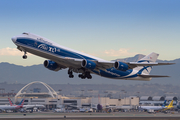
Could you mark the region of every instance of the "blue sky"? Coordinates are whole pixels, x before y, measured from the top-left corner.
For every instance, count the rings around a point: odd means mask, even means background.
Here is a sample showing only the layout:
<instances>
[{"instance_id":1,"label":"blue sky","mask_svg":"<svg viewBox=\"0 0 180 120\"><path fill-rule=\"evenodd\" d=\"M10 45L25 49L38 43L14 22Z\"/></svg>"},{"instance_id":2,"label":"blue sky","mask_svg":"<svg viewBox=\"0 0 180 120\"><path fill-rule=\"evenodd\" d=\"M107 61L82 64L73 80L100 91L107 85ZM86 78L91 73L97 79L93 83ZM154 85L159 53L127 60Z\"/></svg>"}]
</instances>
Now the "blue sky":
<instances>
[{"instance_id":1,"label":"blue sky","mask_svg":"<svg viewBox=\"0 0 180 120\"><path fill-rule=\"evenodd\" d=\"M29 54L27 61L22 59L22 53L16 50L16 46L11 42L11 37L22 33L23 32L30 32L47 38L61 45L80 51L90 54L103 59L110 60L118 58L132 57L136 54L148 54L152 52L156 52L160 54L159 59L166 60L171 60L180 58L180 13L180 0L0 0L0 52L0 62L8 62L20 65L30 65L43 63L44 59Z\"/></svg>"}]
</instances>

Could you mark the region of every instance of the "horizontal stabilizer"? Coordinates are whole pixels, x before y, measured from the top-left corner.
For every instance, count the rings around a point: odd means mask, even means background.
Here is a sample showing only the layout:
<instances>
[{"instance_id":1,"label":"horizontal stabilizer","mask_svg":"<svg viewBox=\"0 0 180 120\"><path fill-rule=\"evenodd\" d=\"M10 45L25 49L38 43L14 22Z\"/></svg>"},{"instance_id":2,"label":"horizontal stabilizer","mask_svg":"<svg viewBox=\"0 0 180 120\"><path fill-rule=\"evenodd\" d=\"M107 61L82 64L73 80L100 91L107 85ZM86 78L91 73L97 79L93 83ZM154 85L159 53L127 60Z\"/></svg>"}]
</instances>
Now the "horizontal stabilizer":
<instances>
[{"instance_id":1,"label":"horizontal stabilizer","mask_svg":"<svg viewBox=\"0 0 180 120\"><path fill-rule=\"evenodd\" d=\"M127 65L132 69L139 66L152 66L165 65L171 65L176 63L162 63L154 62L146 63L132 62L130 62L125 64L129 64Z\"/></svg>"},{"instance_id":2,"label":"horizontal stabilizer","mask_svg":"<svg viewBox=\"0 0 180 120\"><path fill-rule=\"evenodd\" d=\"M144 63L132 62L127 63L130 65L143 66L152 66L165 65L171 65L176 63L162 63L154 62L148 63Z\"/></svg>"},{"instance_id":3,"label":"horizontal stabilizer","mask_svg":"<svg viewBox=\"0 0 180 120\"><path fill-rule=\"evenodd\" d=\"M158 77L156 78L161 77L169 77L171 76L167 76L155 75L137 75L144 78L145 78Z\"/></svg>"}]
</instances>

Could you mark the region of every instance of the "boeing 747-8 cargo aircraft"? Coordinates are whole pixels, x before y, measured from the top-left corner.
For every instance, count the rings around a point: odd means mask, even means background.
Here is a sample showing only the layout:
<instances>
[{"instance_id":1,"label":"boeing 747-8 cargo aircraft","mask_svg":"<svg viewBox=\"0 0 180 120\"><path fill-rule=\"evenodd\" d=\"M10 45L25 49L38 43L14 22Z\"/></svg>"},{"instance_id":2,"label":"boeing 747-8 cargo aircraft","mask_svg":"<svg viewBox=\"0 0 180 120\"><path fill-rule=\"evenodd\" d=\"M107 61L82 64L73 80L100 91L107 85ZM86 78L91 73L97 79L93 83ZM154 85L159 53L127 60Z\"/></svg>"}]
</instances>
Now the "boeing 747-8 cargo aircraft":
<instances>
[{"instance_id":1,"label":"boeing 747-8 cargo aircraft","mask_svg":"<svg viewBox=\"0 0 180 120\"><path fill-rule=\"evenodd\" d=\"M28 52L35 55L48 59L44 61L44 66L50 70L57 71L62 69L69 68L68 71L69 77L72 78L74 77L73 72L79 73L79 77L83 79L87 78L90 79L92 78L91 74L96 74L101 76L104 77L116 79L138 80L142 80L147 81L151 80L152 77L167 77L169 76L149 75L149 74L152 68L152 66L163 65L169 65L174 63L157 63L156 61L159 54L153 52L140 60L136 62L128 62L112 61L108 61L77 51L64 47L53 42L43 37L30 33L21 33L23 34L12 37L12 41L17 45L17 49L24 52L23 59L27 59L26 53Z\"/></svg>"}]
</instances>

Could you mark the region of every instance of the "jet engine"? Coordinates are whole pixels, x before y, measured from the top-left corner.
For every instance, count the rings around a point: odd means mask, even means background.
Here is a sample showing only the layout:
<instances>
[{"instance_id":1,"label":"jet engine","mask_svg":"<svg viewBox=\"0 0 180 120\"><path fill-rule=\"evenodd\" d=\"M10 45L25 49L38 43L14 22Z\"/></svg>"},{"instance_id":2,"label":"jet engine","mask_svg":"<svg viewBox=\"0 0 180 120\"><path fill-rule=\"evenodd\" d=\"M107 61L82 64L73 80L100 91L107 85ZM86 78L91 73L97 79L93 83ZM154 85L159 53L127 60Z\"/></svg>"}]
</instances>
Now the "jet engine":
<instances>
[{"instance_id":1,"label":"jet engine","mask_svg":"<svg viewBox=\"0 0 180 120\"><path fill-rule=\"evenodd\" d=\"M118 70L124 71L128 70L129 66L128 68L128 65L122 62L115 61L117 62L114 63L114 67Z\"/></svg>"},{"instance_id":2,"label":"jet engine","mask_svg":"<svg viewBox=\"0 0 180 120\"><path fill-rule=\"evenodd\" d=\"M92 69L90 70L95 69L96 65L97 64L91 61L87 60L84 59L81 64L81 65L83 68Z\"/></svg>"},{"instance_id":3,"label":"jet engine","mask_svg":"<svg viewBox=\"0 0 180 120\"><path fill-rule=\"evenodd\" d=\"M48 68L50 70L57 71L61 69L56 62L49 60L45 60L44 63L44 67Z\"/></svg>"}]
</instances>

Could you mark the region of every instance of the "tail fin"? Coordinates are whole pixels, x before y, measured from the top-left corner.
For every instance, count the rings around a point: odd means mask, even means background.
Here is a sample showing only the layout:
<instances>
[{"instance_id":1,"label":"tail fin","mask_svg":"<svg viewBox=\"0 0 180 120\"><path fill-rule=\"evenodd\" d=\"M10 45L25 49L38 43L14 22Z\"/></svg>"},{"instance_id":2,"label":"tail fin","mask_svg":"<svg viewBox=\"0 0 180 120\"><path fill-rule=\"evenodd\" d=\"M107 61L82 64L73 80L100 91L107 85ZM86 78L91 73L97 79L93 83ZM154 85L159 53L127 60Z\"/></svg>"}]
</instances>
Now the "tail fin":
<instances>
[{"instance_id":1,"label":"tail fin","mask_svg":"<svg viewBox=\"0 0 180 120\"><path fill-rule=\"evenodd\" d=\"M168 107L172 107L173 105L173 99L168 106Z\"/></svg>"},{"instance_id":2,"label":"tail fin","mask_svg":"<svg viewBox=\"0 0 180 120\"><path fill-rule=\"evenodd\" d=\"M139 60L138 62L155 62L157 59L159 55L159 54L153 52L148 55Z\"/></svg>"},{"instance_id":3,"label":"tail fin","mask_svg":"<svg viewBox=\"0 0 180 120\"><path fill-rule=\"evenodd\" d=\"M155 62L157 59L159 55L159 54L153 52L148 55L139 60L137 63L146 63ZM149 75L150 71L152 70L152 66L139 66L133 69L137 69L135 70L140 71L145 74Z\"/></svg>"},{"instance_id":4,"label":"tail fin","mask_svg":"<svg viewBox=\"0 0 180 120\"><path fill-rule=\"evenodd\" d=\"M166 105L166 99L162 105L164 108Z\"/></svg>"},{"instance_id":5,"label":"tail fin","mask_svg":"<svg viewBox=\"0 0 180 120\"><path fill-rule=\"evenodd\" d=\"M22 99L22 101L17 105L24 105L24 100L26 99Z\"/></svg>"},{"instance_id":6,"label":"tail fin","mask_svg":"<svg viewBox=\"0 0 180 120\"><path fill-rule=\"evenodd\" d=\"M8 99L11 106L13 105L13 103L9 97Z\"/></svg>"}]
</instances>

